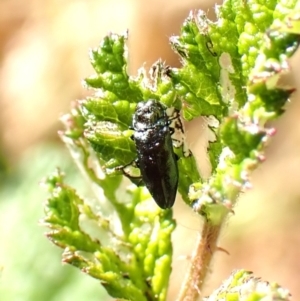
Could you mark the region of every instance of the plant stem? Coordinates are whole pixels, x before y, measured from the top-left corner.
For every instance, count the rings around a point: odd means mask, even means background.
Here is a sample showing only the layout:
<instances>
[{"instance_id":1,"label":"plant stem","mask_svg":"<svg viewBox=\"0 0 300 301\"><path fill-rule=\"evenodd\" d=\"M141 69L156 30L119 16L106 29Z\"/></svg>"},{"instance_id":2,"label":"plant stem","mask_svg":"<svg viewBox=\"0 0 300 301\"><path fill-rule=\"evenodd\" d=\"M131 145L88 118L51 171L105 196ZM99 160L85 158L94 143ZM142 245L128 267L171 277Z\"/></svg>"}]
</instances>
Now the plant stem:
<instances>
[{"instance_id":1,"label":"plant stem","mask_svg":"<svg viewBox=\"0 0 300 301\"><path fill-rule=\"evenodd\" d=\"M205 222L202 230L202 234L199 238L196 245L195 251L191 259L191 264L185 280L183 284L177 301L195 301L201 294L201 290L207 274L213 255L217 248L216 244L219 236L222 225L213 226L211 223Z\"/></svg>"}]
</instances>

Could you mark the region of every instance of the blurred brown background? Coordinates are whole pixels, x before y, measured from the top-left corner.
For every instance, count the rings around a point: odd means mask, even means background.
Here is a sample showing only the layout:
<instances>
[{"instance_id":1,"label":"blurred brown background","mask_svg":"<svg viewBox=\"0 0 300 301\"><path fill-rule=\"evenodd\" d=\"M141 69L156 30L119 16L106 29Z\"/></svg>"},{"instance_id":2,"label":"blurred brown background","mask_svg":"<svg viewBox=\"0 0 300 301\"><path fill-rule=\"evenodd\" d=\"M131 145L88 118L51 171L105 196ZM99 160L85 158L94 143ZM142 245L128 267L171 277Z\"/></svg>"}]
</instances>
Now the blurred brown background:
<instances>
[{"instance_id":1,"label":"blurred brown background","mask_svg":"<svg viewBox=\"0 0 300 301\"><path fill-rule=\"evenodd\" d=\"M63 147L57 137L57 131L61 126L58 119L61 114L68 111L71 101L83 97L86 93L80 85L81 79L93 73L88 58L88 49L96 46L108 31L122 33L129 28L129 38L130 72L135 75L138 68L145 62L148 67L160 57L172 66L179 66L178 57L169 49L168 36L179 33L180 26L191 9L201 8L213 15L213 1L171 1L162 3L157 0L149 2L134 0L87 1L79 0L72 1L2 0L0 7L0 161L8 174L13 172L24 159L32 163L40 159L35 150L40 145L50 143L55 144L58 148ZM217 253L205 294L210 294L233 269L244 268L269 281L275 281L290 290L296 300L300 298L300 225L300 154L299 101L296 93L287 106L287 112L274 124L278 131L267 152L267 160L253 175L253 190L242 195L235 212L224 228L219 245L231 254ZM189 260L184 258L189 255L201 227L201 219L193 215L183 203L178 201L175 207L175 213L178 219L178 228L174 237L175 251L172 280L168 300L174 300ZM206 129L202 120L196 120L187 125L187 136L192 149L197 158L203 174L208 175L209 169L205 152ZM3 230L0 249L5 250L11 246L10 235ZM2 277L5 283L5 271L8 252L0 252L0 264L4 269ZM10 204L9 209L13 212L24 209L15 205L10 196L6 202ZM37 182L41 176L39 172L30 184L38 191ZM299 71L297 60L293 61L294 75ZM8 213L2 207L0 198L0 210L9 219ZM299 77L295 76L295 86L299 86ZM28 200L25 196L20 202L25 205ZM3 183L8 185L10 180L4 179ZM16 282L11 287L18 287L20 283ZM36 206L42 206L41 199ZM20 300L10 298L9 301ZM17 226L12 223L12 229Z\"/></svg>"}]
</instances>

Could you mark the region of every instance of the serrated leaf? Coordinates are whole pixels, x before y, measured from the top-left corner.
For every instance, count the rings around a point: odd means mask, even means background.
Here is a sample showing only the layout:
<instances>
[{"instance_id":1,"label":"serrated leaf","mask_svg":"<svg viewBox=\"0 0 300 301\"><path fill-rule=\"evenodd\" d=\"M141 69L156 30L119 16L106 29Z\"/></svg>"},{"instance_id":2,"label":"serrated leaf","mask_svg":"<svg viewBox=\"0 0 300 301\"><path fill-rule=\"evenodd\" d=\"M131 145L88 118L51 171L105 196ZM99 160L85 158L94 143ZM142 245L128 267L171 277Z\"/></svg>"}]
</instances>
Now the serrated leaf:
<instances>
[{"instance_id":1,"label":"serrated leaf","mask_svg":"<svg viewBox=\"0 0 300 301\"><path fill-rule=\"evenodd\" d=\"M120 128L114 123L106 121L96 122L96 125L93 125L85 131L85 136L91 144L94 150L98 153L102 160L106 162L104 168L110 169L131 163L135 157L135 146L133 141L129 137L124 135Z\"/></svg>"},{"instance_id":2,"label":"serrated leaf","mask_svg":"<svg viewBox=\"0 0 300 301\"><path fill-rule=\"evenodd\" d=\"M80 102L81 113L85 119L89 121L88 126L92 127L97 125L96 121L107 121L118 125L121 129L126 130L131 126L132 120L132 116L135 110L136 105L125 100L117 100L112 102L108 100L101 98L88 98L85 100Z\"/></svg>"}]
</instances>

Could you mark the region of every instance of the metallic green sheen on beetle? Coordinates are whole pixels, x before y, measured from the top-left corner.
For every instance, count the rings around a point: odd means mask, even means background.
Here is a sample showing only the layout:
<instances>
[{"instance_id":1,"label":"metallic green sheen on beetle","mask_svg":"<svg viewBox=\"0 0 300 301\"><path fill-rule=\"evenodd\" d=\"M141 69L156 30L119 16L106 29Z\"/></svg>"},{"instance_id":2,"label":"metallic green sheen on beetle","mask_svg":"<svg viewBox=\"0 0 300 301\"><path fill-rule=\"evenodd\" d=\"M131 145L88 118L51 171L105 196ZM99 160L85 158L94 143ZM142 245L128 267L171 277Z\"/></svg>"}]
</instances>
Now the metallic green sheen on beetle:
<instances>
[{"instance_id":1,"label":"metallic green sheen on beetle","mask_svg":"<svg viewBox=\"0 0 300 301\"><path fill-rule=\"evenodd\" d=\"M178 183L178 174L177 157L173 150L173 145L169 126L170 122L166 113L166 108L163 104L156 100L149 100L147 101L138 103L133 118L132 126L134 130L133 139L135 143L138 155L137 162L139 168L140 168L142 180L159 207L163 209L171 208L175 201Z\"/></svg>"}]
</instances>

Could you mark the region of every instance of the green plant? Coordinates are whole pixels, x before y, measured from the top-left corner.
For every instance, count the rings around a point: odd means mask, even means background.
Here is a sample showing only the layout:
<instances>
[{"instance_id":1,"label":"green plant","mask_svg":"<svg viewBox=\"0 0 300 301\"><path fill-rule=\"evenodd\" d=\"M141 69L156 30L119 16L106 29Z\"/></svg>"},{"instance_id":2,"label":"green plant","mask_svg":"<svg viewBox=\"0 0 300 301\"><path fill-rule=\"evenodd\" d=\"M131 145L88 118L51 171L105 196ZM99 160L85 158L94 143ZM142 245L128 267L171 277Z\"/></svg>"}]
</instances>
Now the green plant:
<instances>
[{"instance_id":1,"label":"green plant","mask_svg":"<svg viewBox=\"0 0 300 301\"><path fill-rule=\"evenodd\" d=\"M297 50L300 39L300 11L298 1L278 2L227 0L217 10L217 22L211 22L202 11L191 13L182 26L180 37L170 37L171 46L181 57L182 67L178 69L169 67L158 61L151 67L149 79L143 69L135 79L127 74L126 47L126 35L111 34L105 37L98 48L91 52L90 60L97 74L85 80L86 87L94 89L94 95L76 103L71 112L62 119L66 129L60 134L87 179L97 201L91 201L81 198L75 190L64 183L62 172L58 170L45 180L50 192L44 222L51 230L46 236L63 249L63 261L73 265L100 281L110 295L116 298L135 301L152 300L165 300L171 269L172 248L171 235L176 226L170 210L162 210L156 206L145 188L132 185L124 178L119 167L132 162L136 157L135 145L131 138L133 132L130 128L136 104L143 99L156 99L168 106L181 110L183 118L188 121L200 116L207 116L210 121L209 126L216 138L209 143L208 152L212 170L211 177L206 180L202 179L193 156L185 157L180 149L175 151L178 156L179 180L178 190L185 202L204 218L204 227L178 300L196 300L207 272L223 222L233 209L239 194L250 186L249 175L264 159L264 149L275 131L265 124L283 114L283 108L293 89L280 86L279 81L282 75L289 71L288 58ZM233 298L237 300L254 298L258 300L267 297L278 300L289 300L289 293L278 286L263 282L246 271L241 270L235 272L209 299Z\"/></svg>"}]
</instances>

